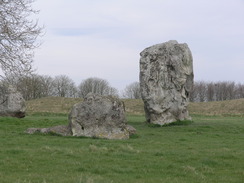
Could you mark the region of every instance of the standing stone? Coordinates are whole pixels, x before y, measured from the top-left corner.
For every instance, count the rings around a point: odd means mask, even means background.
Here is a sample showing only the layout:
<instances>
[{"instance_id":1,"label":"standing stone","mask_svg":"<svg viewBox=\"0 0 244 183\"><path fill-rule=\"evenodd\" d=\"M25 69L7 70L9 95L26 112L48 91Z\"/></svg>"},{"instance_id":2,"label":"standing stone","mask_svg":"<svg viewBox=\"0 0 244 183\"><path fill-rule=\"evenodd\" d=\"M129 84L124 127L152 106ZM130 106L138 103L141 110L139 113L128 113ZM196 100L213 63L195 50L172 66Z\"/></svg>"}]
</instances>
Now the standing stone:
<instances>
[{"instance_id":1,"label":"standing stone","mask_svg":"<svg viewBox=\"0 0 244 183\"><path fill-rule=\"evenodd\" d=\"M144 106L146 117L147 122L150 123L162 125L174 122L180 120L189 120L191 119L188 113L187 106L189 102L189 94L192 88L193 84L193 61L191 52L187 44L180 44L176 41L168 41L168 42L160 44L155 45L145 49L139 54L141 55L140 62L140 85L142 98L144 102Z\"/></svg>"},{"instance_id":2,"label":"standing stone","mask_svg":"<svg viewBox=\"0 0 244 183\"><path fill-rule=\"evenodd\" d=\"M25 109L26 111L25 101L20 92L18 92L16 88L12 86L9 86L7 94L1 97L0 110L0 116L10 116L14 117L21 118L25 117Z\"/></svg>"}]
</instances>

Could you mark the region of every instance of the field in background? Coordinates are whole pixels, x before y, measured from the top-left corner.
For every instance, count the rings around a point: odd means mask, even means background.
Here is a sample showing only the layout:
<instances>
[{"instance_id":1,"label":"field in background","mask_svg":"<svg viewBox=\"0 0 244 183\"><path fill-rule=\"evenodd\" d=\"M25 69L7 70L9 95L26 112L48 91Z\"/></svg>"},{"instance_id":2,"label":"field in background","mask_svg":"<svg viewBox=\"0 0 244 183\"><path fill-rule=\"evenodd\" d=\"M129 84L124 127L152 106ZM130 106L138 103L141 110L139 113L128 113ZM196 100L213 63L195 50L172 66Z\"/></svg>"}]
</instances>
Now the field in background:
<instances>
[{"instance_id":1,"label":"field in background","mask_svg":"<svg viewBox=\"0 0 244 183\"><path fill-rule=\"evenodd\" d=\"M201 115L233 115L244 116L244 99L239 99L235 100L224 101L212 102L190 103L189 106L189 110L190 114ZM46 97L48 98L44 98L28 101L27 102L27 113L33 114L34 113L58 113L65 114L69 113L69 112L71 108L74 104L82 101L82 99L78 98L72 98L52 97ZM144 114L143 104L142 100L138 99L123 99L124 103L125 103L126 111L128 114L132 114L139 115Z\"/></svg>"},{"instance_id":2,"label":"field in background","mask_svg":"<svg viewBox=\"0 0 244 183\"><path fill-rule=\"evenodd\" d=\"M28 116L22 119L8 118L0 117L0 137L1 141L0 156L0 183L84 183L108 183L113 182L120 183L153 183L157 182L164 183L193 183L197 182L202 183L243 183L244 177L244 121L242 115L243 113L238 112L241 108L234 111L234 115L227 112L223 114L223 109L243 101L244 100L232 101L227 101L224 105L213 103L198 109L198 106L194 106L190 108L193 118L193 123L185 125L161 127L149 126L145 123L145 118L143 114L143 106L141 100L125 100L128 123L137 129L137 134L133 136L128 140L111 140L76 137L63 137L52 134L44 135L39 134L31 135L23 133L27 128L34 127L48 127L58 125L67 124L67 114L73 104L77 102L77 99L57 98L45 98L27 102L28 112ZM215 106L215 111L219 111L217 116L210 116L202 115L200 112L206 113L207 109L213 112L211 106ZM202 106L209 103L197 103L197 105ZM224 108L222 109L216 109L216 105Z\"/></svg>"},{"instance_id":3,"label":"field in background","mask_svg":"<svg viewBox=\"0 0 244 183\"><path fill-rule=\"evenodd\" d=\"M40 113L49 113L62 114L66 114L70 111L72 106L77 103L82 101L84 99L78 98L73 98L55 97L47 97L43 98L32 100L26 102L27 110L27 114Z\"/></svg>"},{"instance_id":4,"label":"field in background","mask_svg":"<svg viewBox=\"0 0 244 183\"><path fill-rule=\"evenodd\" d=\"M224 101L208 102L194 103L190 103L189 108L190 113L192 114L211 115L216 115L231 116L235 115L240 116L244 116L244 98L242 99L230 100Z\"/></svg>"}]
</instances>

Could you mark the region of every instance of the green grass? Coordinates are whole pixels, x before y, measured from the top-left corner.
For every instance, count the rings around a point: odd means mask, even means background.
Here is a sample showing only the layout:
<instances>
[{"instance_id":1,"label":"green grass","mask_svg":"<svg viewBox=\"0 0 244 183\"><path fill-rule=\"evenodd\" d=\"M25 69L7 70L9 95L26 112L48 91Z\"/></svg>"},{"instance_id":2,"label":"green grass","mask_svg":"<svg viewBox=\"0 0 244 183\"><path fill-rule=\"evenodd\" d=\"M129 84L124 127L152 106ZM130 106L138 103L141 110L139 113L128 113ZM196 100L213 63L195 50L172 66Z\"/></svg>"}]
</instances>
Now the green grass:
<instances>
[{"instance_id":1,"label":"green grass","mask_svg":"<svg viewBox=\"0 0 244 183\"><path fill-rule=\"evenodd\" d=\"M30 127L45 127L63 124L67 124L67 117L63 115L51 115L47 116L35 115L21 119L9 118L0 118L0 183L48 183L115 182L132 182L145 183L152 182L189 183L193 182L206 183L244 183L244 121L242 117L231 117L203 116L197 115L192 117L194 122L186 125L179 125L156 128L149 127L145 122L144 116L140 115L132 115L128 116L128 123L137 128L137 134L128 140L110 140L86 138L68 137L64 137L52 135L40 135L42 134L28 135L23 132Z\"/></svg>"}]
</instances>

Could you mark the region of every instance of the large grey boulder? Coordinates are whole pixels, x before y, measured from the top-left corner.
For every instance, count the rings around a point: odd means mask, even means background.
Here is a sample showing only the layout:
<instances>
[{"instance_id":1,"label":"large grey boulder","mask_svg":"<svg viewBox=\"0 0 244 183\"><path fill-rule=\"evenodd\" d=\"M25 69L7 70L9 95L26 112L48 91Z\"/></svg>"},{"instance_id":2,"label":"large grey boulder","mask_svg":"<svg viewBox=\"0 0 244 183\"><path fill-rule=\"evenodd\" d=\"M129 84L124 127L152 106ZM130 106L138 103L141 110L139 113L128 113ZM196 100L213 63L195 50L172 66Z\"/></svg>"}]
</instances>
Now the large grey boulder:
<instances>
[{"instance_id":1,"label":"large grey boulder","mask_svg":"<svg viewBox=\"0 0 244 183\"><path fill-rule=\"evenodd\" d=\"M69 115L69 125L73 136L82 136L102 138L113 139L128 139L131 132L135 133L135 129L132 127L127 125L126 120L124 103L117 98L109 96L101 96L94 94L90 93L85 97L83 102L74 105Z\"/></svg>"},{"instance_id":2,"label":"large grey boulder","mask_svg":"<svg viewBox=\"0 0 244 183\"><path fill-rule=\"evenodd\" d=\"M9 86L8 91L7 93L2 95L1 97L0 104L0 116L9 116L14 117L21 118L25 117L25 113L26 109L25 101L20 92L18 92L16 88L12 86Z\"/></svg>"},{"instance_id":3,"label":"large grey boulder","mask_svg":"<svg viewBox=\"0 0 244 183\"><path fill-rule=\"evenodd\" d=\"M125 110L124 103L117 98L109 96L102 96L95 94L89 93L84 99L84 101L73 106L69 115L69 121L67 126L59 126L48 128L30 128L26 130L26 133L31 134L38 132L41 133L53 133L58 134L64 136L80 136L101 138L112 139L128 139L130 135L134 134L136 132L135 128L134 128L126 123Z\"/></svg>"},{"instance_id":4,"label":"large grey boulder","mask_svg":"<svg viewBox=\"0 0 244 183\"><path fill-rule=\"evenodd\" d=\"M174 122L180 120L187 120L191 119L188 113L187 106L189 102L189 94L192 88L193 84L193 61L191 52L187 44L180 44L176 41L168 41L168 42L160 44L155 45L147 48L140 53L141 56L140 61L140 86L142 98L144 102L144 106L146 117L147 122L150 123L162 125Z\"/></svg>"}]
</instances>

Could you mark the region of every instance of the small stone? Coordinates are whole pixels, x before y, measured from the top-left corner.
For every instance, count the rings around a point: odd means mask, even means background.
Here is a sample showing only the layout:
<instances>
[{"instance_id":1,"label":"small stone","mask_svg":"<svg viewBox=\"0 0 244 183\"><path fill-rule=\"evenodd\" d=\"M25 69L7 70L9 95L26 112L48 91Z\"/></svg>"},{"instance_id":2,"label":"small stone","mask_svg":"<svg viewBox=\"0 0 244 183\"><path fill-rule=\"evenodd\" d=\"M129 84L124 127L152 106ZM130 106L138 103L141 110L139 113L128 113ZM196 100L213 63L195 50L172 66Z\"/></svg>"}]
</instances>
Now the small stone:
<instances>
[{"instance_id":1,"label":"small stone","mask_svg":"<svg viewBox=\"0 0 244 183\"><path fill-rule=\"evenodd\" d=\"M133 126L129 125L128 126L127 124L126 129L129 133L129 135L133 135L136 134L136 130Z\"/></svg>"},{"instance_id":2,"label":"small stone","mask_svg":"<svg viewBox=\"0 0 244 183\"><path fill-rule=\"evenodd\" d=\"M32 134L37 133L41 133L46 134L51 133L63 136L70 136L71 134L70 128L66 125L58 125L60 126L56 126L48 128L28 128L25 132L25 133Z\"/></svg>"},{"instance_id":3,"label":"small stone","mask_svg":"<svg viewBox=\"0 0 244 183\"><path fill-rule=\"evenodd\" d=\"M0 116L9 116L14 117L21 118L25 117L25 113L26 109L25 101L20 92L17 91L15 87L11 86L10 85L7 94L1 98L0 109Z\"/></svg>"}]
</instances>

